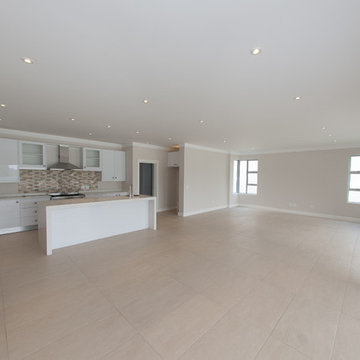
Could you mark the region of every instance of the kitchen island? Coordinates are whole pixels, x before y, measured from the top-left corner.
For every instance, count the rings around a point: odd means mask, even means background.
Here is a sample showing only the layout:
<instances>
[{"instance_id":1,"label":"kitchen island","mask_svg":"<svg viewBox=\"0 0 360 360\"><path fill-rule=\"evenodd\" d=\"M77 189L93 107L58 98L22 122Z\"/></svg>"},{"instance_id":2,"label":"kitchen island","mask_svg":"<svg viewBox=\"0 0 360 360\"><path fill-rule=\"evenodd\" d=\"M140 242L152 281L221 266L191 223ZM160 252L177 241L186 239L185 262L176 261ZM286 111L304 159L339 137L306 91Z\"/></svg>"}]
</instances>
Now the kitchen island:
<instances>
[{"instance_id":1,"label":"kitchen island","mask_svg":"<svg viewBox=\"0 0 360 360\"><path fill-rule=\"evenodd\" d=\"M108 237L149 228L156 230L156 197L142 196L143 195L130 198L127 196L114 196L108 197L45 201L38 204L38 234L40 246L46 255L51 255L53 250L60 248Z\"/></svg>"}]
</instances>

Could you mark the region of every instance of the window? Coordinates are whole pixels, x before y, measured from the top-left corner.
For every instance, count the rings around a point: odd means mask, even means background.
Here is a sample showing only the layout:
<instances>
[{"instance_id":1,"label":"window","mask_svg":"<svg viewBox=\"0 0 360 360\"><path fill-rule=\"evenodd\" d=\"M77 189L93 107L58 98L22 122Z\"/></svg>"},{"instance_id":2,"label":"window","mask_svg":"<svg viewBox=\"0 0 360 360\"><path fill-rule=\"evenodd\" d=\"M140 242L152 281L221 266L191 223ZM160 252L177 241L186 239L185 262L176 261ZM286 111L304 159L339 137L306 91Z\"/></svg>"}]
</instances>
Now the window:
<instances>
[{"instance_id":1,"label":"window","mask_svg":"<svg viewBox=\"0 0 360 360\"><path fill-rule=\"evenodd\" d=\"M233 192L235 193L248 194L252 194L257 195L258 175L258 160L235 160L233 170Z\"/></svg>"},{"instance_id":2,"label":"window","mask_svg":"<svg viewBox=\"0 0 360 360\"><path fill-rule=\"evenodd\" d=\"M355 203L360 203L360 156L351 156L350 159L350 174L349 185L348 198L348 202Z\"/></svg>"}]
</instances>

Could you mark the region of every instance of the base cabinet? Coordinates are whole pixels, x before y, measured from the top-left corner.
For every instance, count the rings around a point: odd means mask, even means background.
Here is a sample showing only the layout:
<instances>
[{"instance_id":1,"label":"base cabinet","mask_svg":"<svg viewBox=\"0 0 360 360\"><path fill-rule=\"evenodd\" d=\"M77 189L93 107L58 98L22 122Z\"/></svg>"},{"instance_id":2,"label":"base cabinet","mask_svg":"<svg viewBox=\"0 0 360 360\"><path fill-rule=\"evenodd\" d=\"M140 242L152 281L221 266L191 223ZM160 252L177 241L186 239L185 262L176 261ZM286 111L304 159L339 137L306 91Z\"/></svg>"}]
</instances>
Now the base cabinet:
<instances>
[{"instance_id":1,"label":"base cabinet","mask_svg":"<svg viewBox=\"0 0 360 360\"><path fill-rule=\"evenodd\" d=\"M1 200L0 203L0 229L12 228L19 227L20 225L20 211L19 200L16 200L11 199L7 200Z\"/></svg>"}]
</instances>

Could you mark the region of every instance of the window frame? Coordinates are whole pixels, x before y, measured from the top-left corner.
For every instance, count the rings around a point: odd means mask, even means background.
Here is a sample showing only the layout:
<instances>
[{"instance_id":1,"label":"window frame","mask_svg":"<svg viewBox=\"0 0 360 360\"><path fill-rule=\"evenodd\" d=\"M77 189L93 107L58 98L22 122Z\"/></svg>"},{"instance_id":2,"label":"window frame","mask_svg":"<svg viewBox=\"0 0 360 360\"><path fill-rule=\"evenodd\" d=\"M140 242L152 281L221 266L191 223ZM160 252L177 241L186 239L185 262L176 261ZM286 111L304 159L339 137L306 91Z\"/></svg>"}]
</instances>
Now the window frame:
<instances>
[{"instance_id":1,"label":"window frame","mask_svg":"<svg viewBox=\"0 0 360 360\"><path fill-rule=\"evenodd\" d=\"M236 184L236 191L232 193L236 194L247 195L251 195L256 196L257 194L259 179L259 160L257 159L239 159L234 161L235 164L236 161L237 165ZM246 161L246 166L247 164L246 171L246 192L240 192L240 162L242 161ZM257 171L249 171L249 162L252 161L257 161ZM257 184L249 183L249 174L257 174ZM256 194L250 193L248 191L248 186L256 186ZM233 165L233 171L234 169L234 164Z\"/></svg>"},{"instance_id":2,"label":"window frame","mask_svg":"<svg viewBox=\"0 0 360 360\"><path fill-rule=\"evenodd\" d=\"M360 202L356 202L352 201L349 200L350 191L359 191L360 193L360 189L353 189L350 187L351 177L352 174L359 174L360 176L360 170L358 171L351 171L351 159L354 157L360 157L360 155L350 155L349 159L348 168L348 180L347 199L347 203L351 204L360 205Z\"/></svg>"}]
</instances>

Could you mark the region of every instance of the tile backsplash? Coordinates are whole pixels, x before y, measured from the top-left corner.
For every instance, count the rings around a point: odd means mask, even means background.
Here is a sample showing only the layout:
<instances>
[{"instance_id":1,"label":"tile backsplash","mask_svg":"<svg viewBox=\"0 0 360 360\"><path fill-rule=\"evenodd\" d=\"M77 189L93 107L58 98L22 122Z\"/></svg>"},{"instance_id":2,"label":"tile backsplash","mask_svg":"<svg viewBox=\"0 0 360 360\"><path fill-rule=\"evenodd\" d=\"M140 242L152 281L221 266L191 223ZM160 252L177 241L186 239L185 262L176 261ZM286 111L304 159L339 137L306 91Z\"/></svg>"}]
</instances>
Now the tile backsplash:
<instances>
[{"instance_id":1,"label":"tile backsplash","mask_svg":"<svg viewBox=\"0 0 360 360\"><path fill-rule=\"evenodd\" d=\"M62 171L46 170L20 170L20 180L18 186L18 191L22 193L51 192L62 192L79 191L83 187L88 187L88 190L98 190L98 184L101 180L101 172L95 171L88 171L66 170Z\"/></svg>"}]
</instances>

